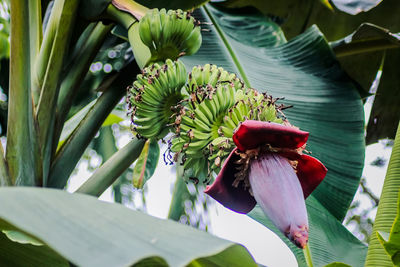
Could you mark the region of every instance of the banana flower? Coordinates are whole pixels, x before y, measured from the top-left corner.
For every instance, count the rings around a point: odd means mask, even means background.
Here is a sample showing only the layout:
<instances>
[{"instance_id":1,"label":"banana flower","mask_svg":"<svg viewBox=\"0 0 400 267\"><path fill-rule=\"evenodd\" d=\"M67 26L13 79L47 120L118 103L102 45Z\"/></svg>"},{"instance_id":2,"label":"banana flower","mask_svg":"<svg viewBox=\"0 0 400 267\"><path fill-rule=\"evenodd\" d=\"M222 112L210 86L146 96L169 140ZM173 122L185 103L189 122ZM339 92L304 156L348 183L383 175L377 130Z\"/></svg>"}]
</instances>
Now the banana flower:
<instances>
[{"instance_id":1,"label":"banana flower","mask_svg":"<svg viewBox=\"0 0 400 267\"><path fill-rule=\"evenodd\" d=\"M257 203L264 212L277 227L283 233L295 244L300 248L304 248L308 241L308 221L305 200L324 178L327 172L325 166L317 159L302 153L305 147L309 134L287 123L286 125L262 121L246 120L238 128L232 137L236 147L225 161L220 172L212 185L207 187L205 192L226 207L239 213L249 213Z\"/></svg>"}]
</instances>

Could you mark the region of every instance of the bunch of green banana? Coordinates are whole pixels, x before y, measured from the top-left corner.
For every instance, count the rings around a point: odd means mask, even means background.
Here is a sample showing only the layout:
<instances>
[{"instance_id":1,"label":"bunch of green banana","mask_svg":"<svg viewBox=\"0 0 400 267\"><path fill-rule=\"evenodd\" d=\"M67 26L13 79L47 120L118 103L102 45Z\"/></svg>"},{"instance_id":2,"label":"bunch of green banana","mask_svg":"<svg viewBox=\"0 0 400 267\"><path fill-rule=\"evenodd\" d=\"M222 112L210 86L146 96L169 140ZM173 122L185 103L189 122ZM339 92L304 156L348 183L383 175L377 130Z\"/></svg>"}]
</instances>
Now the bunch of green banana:
<instances>
[{"instance_id":1,"label":"bunch of green banana","mask_svg":"<svg viewBox=\"0 0 400 267\"><path fill-rule=\"evenodd\" d=\"M187 77L187 73L184 64L180 61L173 61L168 59L164 65L155 64L142 70L142 74L139 74L129 91L129 102L132 109L132 117L136 132L141 136L148 138L154 137L161 138L167 134L170 128L166 126L173 124L174 120L171 108L179 103L183 98L181 91L186 83Z\"/></svg>"},{"instance_id":2,"label":"bunch of green banana","mask_svg":"<svg viewBox=\"0 0 400 267\"><path fill-rule=\"evenodd\" d=\"M164 61L168 58L174 60L183 55L191 55L198 51L201 45L202 40L200 27L198 22L191 16L189 12L185 12L181 10L164 10L152 9L139 21L139 34L142 41L150 50L151 54L150 62L157 62Z\"/></svg>"},{"instance_id":3,"label":"bunch of green banana","mask_svg":"<svg viewBox=\"0 0 400 267\"><path fill-rule=\"evenodd\" d=\"M229 128L224 122L224 118L230 109L235 103L235 86L231 83L221 83L211 90L215 91L207 97L196 102L195 108L189 103L188 107L185 113L181 118L180 124L175 126L179 129L179 135L172 140L172 144L171 151L178 153L183 153L184 163L184 169L193 169L193 174L199 178L203 178L198 175L206 173L209 177L213 169L207 160L212 154L217 154L224 158L229 152L231 145L233 145L232 138L234 128ZM222 142L212 144L214 140L222 140ZM212 150L215 146L216 151Z\"/></svg>"},{"instance_id":4,"label":"bunch of green banana","mask_svg":"<svg viewBox=\"0 0 400 267\"><path fill-rule=\"evenodd\" d=\"M217 83L214 93L211 98L207 97L202 100L197 102L195 108L189 108L179 125L181 134L177 137L173 139L171 150L177 153L183 153L185 159L184 164L185 169L192 169L193 175L203 174L199 178L204 176L205 171L204 168L207 168L207 176L205 180L208 180L213 172L218 173L223 162L232 150L234 146L232 138L234 132L241 122L247 119L267 121L282 123L283 121L279 116L279 107L274 103L277 100L266 94L261 94L253 89L236 89L233 83ZM207 165L203 164L207 161Z\"/></svg>"},{"instance_id":5,"label":"bunch of green banana","mask_svg":"<svg viewBox=\"0 0 400 267\"><path fill-rule=\"evenodd\" d=\"M141 136L148 138L162 138L170 131L174 132L171 143L171 151L176 153L176 159L181 157L185 171L184 178L194 178L198 181L209 181L213 172L218 172L224 161L234 147L232 137L235 130L241 122L247 119L282 123L280 107L275 104L276 100L266 94L262 94L253 89L245 88L243 83L236 75L210 64L194 67L188 76L182 62L178 61L167 60L165 64L161 66L157 64L145 68L131 87L129 100L132 107L133 122L136 126L135 130Z\"/></svg>"}]
</instances>

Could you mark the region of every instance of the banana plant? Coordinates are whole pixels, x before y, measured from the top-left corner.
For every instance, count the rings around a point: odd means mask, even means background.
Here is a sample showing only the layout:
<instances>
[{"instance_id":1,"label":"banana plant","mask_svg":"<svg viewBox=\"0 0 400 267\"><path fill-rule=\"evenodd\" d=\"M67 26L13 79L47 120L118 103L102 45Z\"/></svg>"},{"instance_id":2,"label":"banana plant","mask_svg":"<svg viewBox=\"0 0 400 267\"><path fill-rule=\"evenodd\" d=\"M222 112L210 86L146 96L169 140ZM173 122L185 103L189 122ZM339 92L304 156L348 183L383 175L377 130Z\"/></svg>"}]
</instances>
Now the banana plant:
<instances>
[{"instance_id":1,"label":"banana plant","mask_svg":"<svg viewBox=\"0 0 400 267\"><path fill-rule=\"evenodd\" d=\"M179 181L169 216L178 220L181 195L185 181L210 185L205 192L228 208L248 215L276 232L291 248L301 266L321 266L338 261L358 267L364 263L366 247L340 224L354 195L362 171L364 146L362 101L356 85L340 67L331 47L317 28L313 27L291 41L287 41L280 27L270 19L251 10L229 10L199 1L64 0L46 1L10 0L10 72L6 147L0 146L0 197L3 204L0 209L1 245L8 249L1 260L11 265L34 262L42 266L90 265L103 266L149 265L172 266L256 266L254 259L244 247L170 221L163 221L119 205L100 202L96 199L135 163L133 183L140 188L152 176L159 153L158 140L168 143L168 160L178 166ZM132 125L132 140L124 147L107 156L101 166L72 194L63 192L80 159L116 106L125 95ZM101 75L98 81L89 83L92 64L101 52L122 43L130 45L119 65ZM80 112L74 111L85 94L92 96Z\"/></svg>"}]
</instances>

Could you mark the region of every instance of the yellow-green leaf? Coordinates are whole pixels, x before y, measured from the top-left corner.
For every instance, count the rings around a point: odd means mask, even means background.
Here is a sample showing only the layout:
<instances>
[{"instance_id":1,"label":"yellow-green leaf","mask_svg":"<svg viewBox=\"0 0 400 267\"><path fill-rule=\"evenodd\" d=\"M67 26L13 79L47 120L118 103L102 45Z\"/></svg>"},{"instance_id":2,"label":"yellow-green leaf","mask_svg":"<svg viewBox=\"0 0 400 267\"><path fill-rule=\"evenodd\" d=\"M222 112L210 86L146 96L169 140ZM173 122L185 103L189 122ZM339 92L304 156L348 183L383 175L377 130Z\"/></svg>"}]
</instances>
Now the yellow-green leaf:
<instances>
[{"instance_id":1,"label":"yellow-green leaf","mask_svg":"<svg viewBox=\"0 0 400 267\"><path fill-rule=\"evenodd\" d=\"M152 176L157 166L160 152L159 146L156 139L152 139L147 140L143 149L137 161L133 171L133 185L137 188L141 189L144 185Z\"/></svg>"},{"instance_id":2,"label":"yellow-green leaf","mask_svg":"<svg viewBox=\"0 0 400 267\"><path fill-rule=\"evenodd\" d=\"M391 259L381 244L381 241L388 242L391 244L385 247L385 248L390 250L391 257L395 255L392 244L399 244L400 242L398 235L399 228L398 197L400 185L400 124L399 124L394 145L388 167L376 216L371 237L365 266L370 267L378 266L383 267L388 266L388 267L393 265ZM389 232L392 231L388 241L382 232ZM380 235L376 234L380 231Z\"/></svg>"}]
</instances>

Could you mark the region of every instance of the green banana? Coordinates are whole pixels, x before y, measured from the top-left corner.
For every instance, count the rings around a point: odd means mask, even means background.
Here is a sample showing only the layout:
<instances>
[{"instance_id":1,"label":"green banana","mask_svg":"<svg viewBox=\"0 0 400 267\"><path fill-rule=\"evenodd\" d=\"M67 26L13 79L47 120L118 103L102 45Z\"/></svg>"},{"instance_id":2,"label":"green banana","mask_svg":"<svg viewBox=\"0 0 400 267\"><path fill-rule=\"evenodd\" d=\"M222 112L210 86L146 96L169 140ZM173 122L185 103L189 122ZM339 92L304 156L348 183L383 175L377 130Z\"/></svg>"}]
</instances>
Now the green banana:
<instances>
[{"instance_id":1,"label":"green banana","mask_svg":"<svg viewBox=\"0 0 400 267\"><path fill-rule=\"evenodd\" d=\"M145 45L149 47L151 54L150 62L157 62L164 61L169 58L170 59L175 60L181 56L194 54L200 48L202 40L200 28L196 20L187 12L180 10L164 10L152 9L139 21L139 35Z\"/></svg>"},{"instance_id":2,"label":"green banana","mask_svg":"<svg viewBox=\"0 0 400 267\"><path fill-rule=\"evenodd\" d=\"M199 119L195 119L194 122L194 124L196 127L197 128L203 132L205 132L209 133L211 130L211 129L210 125L205 124L204 122Z\"/></svg>"},{"instance_id":3,"label":"green banana","mask_svg":"<svg viewBox=\"0 0 400 267\"><path fill-rule=\"evenodd\" d=\"M162 137L163 133L167 134L170 126L174 124L174 114L170 106L176 106L183 98L181 91L186 82L186 70L184 64L180 61L174 62L168 59L164 65L154 64L144 69L141 74L137 75L137 79L130 90L129 100L134 112L133 122L136 126L136 132L140 135L147 138L157 137Z\"/></svg>"},{"instance_id":4,"label":"green banana","mask_svg":"<svg viewBox=\"0 0 400 267\"><path fill-rule=\"evenodd\" d=\"M205 112L200 111L200 108L197 108L195 111L195 118L199 121L200 121L206 125L210 125L210 121L209 120L204 113Z\"/></svg>"},{"instance_id":5,"label":"green banana","mask_svg":"<svg viewBox=\"0 0 400 267\"><path fill-rule=\"evenodd\" d=\"M204 101L197 106L196 110L197 110L203 114L207 119L208 120L208 124L212 125L213 121L214 121L214 117L212 112L208 107L206 104L206 102Z\"/></svg>"}]
</instances>

